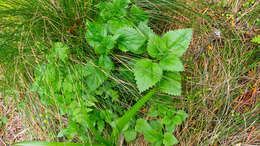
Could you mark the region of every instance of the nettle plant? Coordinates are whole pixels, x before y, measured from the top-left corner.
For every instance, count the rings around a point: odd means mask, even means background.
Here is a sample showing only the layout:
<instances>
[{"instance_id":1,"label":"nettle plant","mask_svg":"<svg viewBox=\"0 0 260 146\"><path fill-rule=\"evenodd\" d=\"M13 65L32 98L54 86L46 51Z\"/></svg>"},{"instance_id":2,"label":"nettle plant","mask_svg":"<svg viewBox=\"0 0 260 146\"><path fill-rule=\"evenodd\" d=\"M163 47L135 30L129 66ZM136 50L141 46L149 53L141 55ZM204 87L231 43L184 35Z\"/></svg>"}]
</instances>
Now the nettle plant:
<instances>
[{"instance_id":1,"label":"nettle plant","mask_svg":"<svg viewBox=\"0 0 260 146\"><path fill-rule=\"evenodd\" d=\"M62 43L56 43L48 57L48 63L42 65L36 69L35 74L36 77L31 89L39 94L42 103L56 106L61 116L65 114L68 119L68 126L61 131L58 136L61 137L65 136L71 140L76 136L81 140L85 142L90 142L89 132L95 135L95 139L106 145L115 145L120 134L123 131L126 142L130 142L136 138L138 133L143 135L145 139L153 145L171 145L179 143L173 135L175 127L180 124L187 118L187 114L183 111L158 105L154 105L149 109L148 116L148 120L142 119L133 120L134 116L146 102L158 92L176 96L181 95L181 76L179 72L184 71L184 67L180 58L189 46L192 38L192 29L187 29L171 30L160 36L154 33L152 29L148 26L149 18L147 13L133 4L128 0L113 0L113 2L105 2L97 5L100 11L96 22L86 21L87 28L85 37L90 47L93 48L97 59L89 59L86 63L78 64L70 60L70 56L69 47ZM108 78L114 72L119 71L118 67L112 59L110 55L119 52L125 52L139 56L133 67L133 73L138 90L142 93L148 91L145 95L120 118L118 114L114 113L112 109L106 109L106 105L99 109L99 105L105 103L104 100L110 100L112 104L119 100L120 94L115 87L121 85ZM105 129L112 132L109 142L101 136Z\"/></svg>"}]
</instances>

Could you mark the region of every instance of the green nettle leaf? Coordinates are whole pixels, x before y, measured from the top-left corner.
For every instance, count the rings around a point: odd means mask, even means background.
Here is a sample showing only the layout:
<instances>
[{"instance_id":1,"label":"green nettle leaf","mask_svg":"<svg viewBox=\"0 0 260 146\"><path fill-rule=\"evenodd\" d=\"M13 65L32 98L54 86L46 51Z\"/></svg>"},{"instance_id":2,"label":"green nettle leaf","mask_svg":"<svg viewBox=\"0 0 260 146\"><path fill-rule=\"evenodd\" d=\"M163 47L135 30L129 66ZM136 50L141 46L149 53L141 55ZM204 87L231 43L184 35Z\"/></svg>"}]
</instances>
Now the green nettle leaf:
<instances>
[{"instance_id":1,"label":"green nettle leaf","mask_svg":"<svg viewBox=\"0 0 260 146\"><path fill-rule=\"evenodd\" d=\"M132 18L133 22L137 25L141 22L143 22L147 24L149 20L149 18L148 13L134 5L133 5L130 10L130 15Z\"/></svg>"},{"instance_id":2,"label":"green nettle leaf","mask_svg":"<svg viewBox=\"0 0 260 146\"><path fill-rule=\"evenodd\" d=\"M126 141L129 142L135 139L136 139L137 133L135 130L131 129L130 130L124 131L124 136Z\"/></svg>"},{"instance_id":3,"label":"green nettle leaf","mask_svg":"<svg viewBox=\"0 0 260 146\"><path fill-rule=\"evenodd\" d=\"M114 19L116 20L109 20L108 23L109 30L112 34L116 34L118 30L124 27L128 27L131 26L131 23L128 21L124 19L122 20Z\"/></svg>"},{"instance_id":4,"label":"green nettle leaf","mask_svg":"<svg viewBox=\"0 0 260 146\"><path fill-rule=\"evenodd\" d=\"M106 25L101 24L92 22L87 22L87 24L86 39L89 45L94 48L95 52L98 54L108 54L114 47L116 43L116 38L112 36L107 34L108 33L107 30Z\"/></svg>"},{"instance_id":5,"label":"green nettle leaf","mask_svg":"<svg viewBox=\"0 0 260 146\"><path fill-rule=\"evenodd\" d=\"M172 122L168 124L165 124L165 128L167 132L172 133L173 133L176 127L176 123L175 125L174 122L170 121Z\"/></svg>"},{"instance_id":6,"label":"green nettle leaf","mask_svg":"<svg viewBox=\"0 0 260 146\"><path fill-rule=\"evenodd\" d=\"M87 22L87 27L86 34L85 36L87 41L90 46L94 48L99 46L102 41L102 39L106 37L107 35L107 30L105 26L106 25L98 24L100 23L91 22Z\"/></svg>"},{"instance_id":7,"label":"green nettle leaf","mask_svg":"<svg viewBox=\"0 0 260 146\"><path fill-rule=\"evenodd\" d=\"M161 91L168 94L172 95L176 95L177 96L181 95L182 90L181 89L181 77L180 73L176 72L166 72L163 79L159 82L159 86L160 90Z\"/></svg>"},{"instance_id":8,"label":"green nettle leaf","mask_svg":"<svg viewBox=\"0 0 260 146\"><path fill-rule=\"evenodd\" d=\"M140 23L139 23L138 27L139 31L140 31L144 34L147 39L155 35L155 33L153 31L146 23L142 22Z\"/></svg>"},{"instance_id":9,"label":"green nettle leaf","mask_svg":"<svg viewBox=\"0 0 260 146\"><path fill-rule=\"evenodd\" d=\"M168 48L172 50L172 52L178 56L182 56L183 54L188 48L192 38L192 29L190 28L186 29L183 29L171 31L169 31L164 35L162 39L166 41L167 47Z\"/></svg>"},{"instance_id":10,"label":"green nettle leaf","mask_svg":"<svg viewBox=\"0 0 260 146\"><path fill-rule=\"evenodd\" d=\"M65 61L69 58L68 55L69 51L69 47L66 45L60 42L56 43L55 42L53 49L54 47L54 50L51 55L53 57L54 57L58 56L60 60Z\"/></svg>"},{"instance_id":11,"label":"green nettle leaf","mask_svg":"<svg viewBox=\"0 0 260 146\"><path fill-rule=\"evenodd\" d=\"M131 27L123 27L117 31L117 35L119 35L118 41L118 45L119 49L125 52L128 51L130 51L134 53L139 54L143 52L143 49L141 48L144 44L146 40L144 36L138 32L138 31Z\"/></svg>"},{"instance_id":12,"label":"green nettle leaf","mask_svg":"<svg viewBox=\"0 0 260 146\"><path fill-rule=\"evenodd\" d=\"M166 44L164 40L162 40L159 36L155 35L152 35L148 41L147 50L149 55L154 58L159 59L160 59L164 56L170 52L166 49Z\"/></svg>"},{"instance_id":13,"label":"green nettle leaf","mask_svg":"<svg viewBox=\"0 0 260 146\"><path fill-rule=\"evenodd\" d=\"M148 89L153 86L161 79L162 75L163 72L161 67L157 63L153 63L152 60L146 59L141 59L137 61L135 66L134 69L135 81L136 79L138 89L142 92Z\"/></svg>"},{"instance_id":14,"label":"green nettle leaf","mask_svg":"<svg viewBox=\"0 0 260 146\"><path fill-rule=\"evenodd\" d=\"M171 146L175 144L178 144L178 141L175 136L174 136L170 133L165 133L164 135L163 144L166 146Z\"/></svg>"},{"instance_id":15,"label":"green nettle leaf","mask_svg":"<svg viewBox=\"0 0 260 146\"><path fill-rule=\"evenodd\" d=\"M88 88L92 91L96 90L107 78L107 76L99 69L90 64L87 64L88 73L89 72L91 72L91 74L86 77L86 81Z\"/></svg>"},{"instance_id":16,"label":"green nettle leaf","mask_svg":"<svg viewBox=\"0 0 260 146\"><path fill-rule=\"evenodd\" d=\"M113 70L114 68L114 64L112 60L111 60L109 56L105 55L103 55L99 57L98 65L102 67L104 70L109 71Z\"/></svg>"},{"instance_id":17,"label":"green nettle leaf","mask_svg":"<svg viewBox=\"0 0 260 146\"><path fill-rule=\"evenodd\" d=\"M101 40L99 41L101 41L100 44L99 44L95 47L94 48L96 54L108 54L115 46L116 42L115 38L109 35L106 37L105 37Z\"/></svg>"},{"instance_id":18,"label":"green nettle leaf","mask_svg":"<svg viewBox=\"0 0 260 146\"><path fill-rule=\"evenodd\" d=\"M163 126L160 122L160 120L154 120L150 121L150 123L151 127L157 131L157 132L162 133Z\"/></svg>"},{"instance_id":19,"label":"green nettle leaf","mask_svg":"<svg viewBox=\"0 0 260 146\"><path fill-rule=\"evenodd\" d=\"M177 112L177 116L178 114L181 118L183 122L188 116L188 115L185 111L181 110L178 110Z\"/></svg>"},{"instance_id":20,"label":"green nettle leaf","mask_svg":"<svg viewBox=\"0 0 260 146\"><path fill-rule=\"evenodd\" d=\"M149 142L153 143L162 139L162 135L155 130L151 128L151 127L147 122L145 119L138 119L136 122L136 128L135 128L138 132L143 134L145 139Z\"/></svg>"},{"instance_id":21,"label":"green nettle leaf","mask_svg":"<svg viewBox=\"0 0 260 146\"><path fill-rule=\"evenodd\" d=\"M118 8L127 8L131 1L129 0L113 0L113 5Z\"/></svg>"},{"instance_id":22,"label":"green nettle leaf","mask_svg":"<svg viewBox=\"0 0 260 146\"><path fill-rule=\"evenodd\" d=\"M168 116L164 116L162 120L161 121L162 124L166 124L166 125L171 123L172 122L172 118Z\"/></svg>"},{"instance_id":23,"label":"green nettle leaf","mask_svg":"<svg viewBox=\"0 0 260 146\"><path fill-rule=\"evenodd\" d=\"M251 41L251 42L255 43L260 44L260 35L258 35L254 37Z\"/></svg>"},{"instance_id":24,"label":"green nettle leaf","mask_svg":"<svg viewBox=\"0 0 260 146\"><path fill-rule=\"evenodd\" d=\"M179 125L182 123L182 117L179 115L175 115L172 120L174 123L174 124Z\"/></svg>"},{"instance_id":25,"label":"green nettle leaf","mask_svg":"<svg viewBox=\"0 0 260 146\"><path fill-rule=\"evenodd\" d=\"M166 56L161 59L159 65L160 63L160 65L164 70L169 71L184 71L184 67L181 61L177 56L173 54L170 54Z\"/></svg>"}]
</instances>

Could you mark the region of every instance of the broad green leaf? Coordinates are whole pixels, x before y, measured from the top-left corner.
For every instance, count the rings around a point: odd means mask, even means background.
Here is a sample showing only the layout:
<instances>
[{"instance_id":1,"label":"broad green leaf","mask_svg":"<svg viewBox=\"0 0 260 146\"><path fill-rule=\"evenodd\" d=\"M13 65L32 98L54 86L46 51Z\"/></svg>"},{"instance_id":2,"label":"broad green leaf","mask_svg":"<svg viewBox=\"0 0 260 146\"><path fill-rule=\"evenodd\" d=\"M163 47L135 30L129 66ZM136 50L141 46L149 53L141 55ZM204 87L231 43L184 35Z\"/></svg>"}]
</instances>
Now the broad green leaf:
<instances>
[{"instance_id":1,"label":"broad green leaf","mask_svg":"<svg viewBox=\"0 0 260 146\"><path fill-rule=\"evenodd\" d=\"M124 27L128 27L131 26L131 23L128 21L124 19L120 20L117 19L113 20L109 20L108 23L109 30L112 34L116 34L118 30Z\"/></svg>"},{"instance_id":2,"label":"broad green leaf","mask_svg":"<svg viewBox=\"0 0 260 146\"><path fill-rule=\"evenodd\" d=\"M117 8L127 8L130 3L130 0L113 0L113 5Z\"/></svg>"},{"instance_id":3,"label":"broad green leaf","mask_svg":"<svg viewBox=\"0 0 260 146\"><path fill-rule=\"evenodd\" d=\"M136 131L138 131L138 132L143 134L145 139L146 139L146 141L153 143L157 141L162 139L162 135L155 130L151 128L151 127L147 122L145 119L138 119L136 122Z\"/></svg>"},{"instance_id":4,"label":"broad green leaf","mask_svg":"<svg viewBox=\"0 0 260 146\"><path fill-rule=\"evenodd\" d=\"M115 37L113 37L109 35L103 38L100 38L100 40L99 44L94 47L95 53L98 54L109 54L109 53L115 46L116 42L114 38Z\"/></svg>"},{"instance_id":5,"label":"broad green leaf","mask_svg":"<svg viewBox=\"0 0 260 146\"><path fill-rule=\"evenodd\" d=\"M181 85L181 75L177 72L166 72L163 79L159 82L159 86L160 90L161 91L168 94L177 96L181 95L182 90Z\"/></svg>"},{"instance_id":6,"label":"broad green leaf","mask_svg":"<svg viewBox=\"0 0 260 146\"><path fill-rule=\"evenodd\" d=\"M151 146L162 146L163 140L164 139L160 140L159 140L151 144Z\"/></svg>"},{"instance_id":7,"label":"broad green leaf","mask_svg":"<svg viewBox=\"0 0 260 146\"><path fill-rule=\"evenodd\" d=\"M103 144L98 144L92 143L94 144L86 143L73 143L57 142L49 142L35 141L32 141L28 142L19 142L12 145L17 146L106 146Z\"/></svg>"},{"instance_id":8,"label":"broad green leaf","mask_svg":"<svg viewBox=\"0 0 260 146\"><path fill-rule=\"evenodd\" d=\"M148 13L143 10L140 8L139 8L135 5L133 5L130 10L130 15L132 19L133 22L137 25L141 22L143 22L147 24L149 20L149 18Z\"/></svg>"},{"instance_id":9,"label":"broad green leaf","mask_svg":"<svg viewBox=\"0 0 260 146\"><path fill-rule=\"evenodd\" d=\"M136 139L137 133L135 130L131 129L131 130L124 131L124 136L126 141L129 142L135 139Z\"/></svg>"},{"instance_id":10,"label":"broad green leaf","mask_svg":"<svg viewBox=\"0 0 260 146\"><path fill-rule=\"evenodd\" d=\"M160 133L162 133L163 126L160 122L159 120L152 120L151 119L150 124L152 128L153 129Z\"/></svg>"},{"instance_id":11,"label":"broad green leaf","mask_svg":"<svg viewBox=\"0 0 260 146\"><path fill-rule=\"evenodd\" d=\"M142 92L148 89L153 86L161 79L163 71L162 70L158 63L153 63L152 60L146 59L141 59L137 61L135 67L134 66L134 71L135 79L137 83L137 86L140 92Z\"/></svg>"},{"instance_id":12,"label":"broad green leaf","mask_svg":"<svg viewBox=\"0 0 260 146\"><path fill-rule=\"evenodd\" d=\"M169 31L164 35L162 39L166 41L167 47L168 48L172 50L172 52L178 56L182 56L183 54L188 48L192 39L192 29L190 28L186 29L183 29L171 31Z\"/></svg>"},{"instance_id":13,"label":"broad green leaf","mask_svg":"<svg viewBox=\"0 0 260 146\"><path fill-rule=\"evenodd\" d=\"M123 27L117 31L117 35L119 35L118 41L118 45L119 49L125 52L127 51L131 51L131 52L139 54L143 52L143 48L141 48L144 44L146 40L145 41L145 37L136 30L134 28L130 27Z\"/></svg>"},{"instance_id":14,"label":"broad green leaf","mask_svg":"<svg viewBox=\"0 0 260 146\"><path fill-rule=\"evenodd\" d=\"M164 40L162 40L159 36L155 35L151 35L149 40L148 41L147 50L149 55L154 58L159 59L160 59L164 56L170 52L166 49L166 44Z\"/></svg>"},{"instance_id":15,"label":"broad green leaf","mask_svg":"<svg viewBox=\"0 0 260 146\"><path fill-rule=\"evenodd\" d=\"M161 121L162 124L166 124L166 125L171 123L172 122L172 118L168 117L169 116L164 116L162 120Z\"/></svg>"},{"instance_id":16,"label":"broad green leaf","mask_svg":"<svg viewBox=\"0 0 260 146\"><path fill-rule=\"evenodd\" d=\"M259 44L260 44L260 35L258 35L254 37L251 41L252 42Z\"/></svg>"},{"instance_id":17,"label":"broad green leaf","mask_svg":"<svg viewBox=\"0 0 260 146\"><path fill-rule=\"evenodd\" d=\"M181 118L183 122L188 116L188 115L185 111L181 110L178 110L177 112L177 116L178 114Z\"/></svg>"},{"instance_id":18,"label":"broad green leaf","mask_svg":"<svg viewBox=\"0 0 260 146\"><path fill-rule=\"evenodd\" d=\"M113 128L112 136L112 140L115 142L120 134L122 130L125 126L130 120L130 119L134 117L134 116L148 100L152 98L156 90L156 88L155 88L151 90L144 96L133 106L119 119L115 127L116 128Z\"/></svg>"},{"instance_id":19,"label":"broad green leaf","mask_svg":"<svg viewBox=\"0 0 260 146\"><path fill-rule=\"evenodd\" d=\"M139 31L140 31L144 34L147 39L153 36L154 35L156 34L153 32L153 31L146 23L142 22L140 23L139 23L138 27Z\"/></svg>"},{"instance_id":20,"label":"broad green leaf","mask_svg":"<svg viewBox=\"0 0 260 146\"><path fill-rule=\"evenodd\" d=\"M173 123L177 125L180 125L182 122L182 117L179 115L175 115L172 119Z\"/></svg>"},{"instance_id":21,"label":"broad green leaf","mask_svg":"<svg viewBox=\"0 0 260 146\"><path fill-rule=\"evenodd\" d=\"M88 43L91 47L95 48L99 46L103 39L104 38L107 36L107 30L105 26L106 25L98 24L100 23L91 22L87 22L87 27L86 34L85 36Z\"/></svg>"},{"instance_id":22,"label":"broad green leaf","mask_svg":"<svg viewBox=\"0 0 260 146\"><path fill-rule=\"evenodd\" d=\"M163 144L166 146L173 146L174 144L178 144L178 141L175 136L174 137L172 133L165 133L164 135Z\"/></svg>"},{"instance_id":23,"label":"broad green leaf","mask_svg":"<svg viewBox=\"0 0 260 146\"><path fill-rule=\"evenodd\" d=\"M166 56L161 59L159 65L160 63L160 66L164 69L162 70L171 71L184 71L184 67L181 61L177 56L173 54L170 54Z\"/></svg>"},{"instance_id":24,"label":"broad green leaf","mask_svg":"<svg viewBox=\"0 0 260 146\"><path fill-rule=\"evenodd\" d=\"M66 45L60 42L56 43L55 43L53 48L55 49L55 52L52 53L53 56L58 56L60 60L61 59L62 61L66 61L68 59L69 47Z\"/></svg>"},{"instance_id":25,"label":"broad green leaf","mask_svg":"<svg viewBox=\"0 0 260 146\"><path fill-rule=\"evenodd\" d=\"M86 81L88 88L92 91L96 90L107 78L107 76L99 69L95 67L89 63L88 65L87 63L87 68L89 73L90 72L92 73L86 77Z\"/></svg>"},{"instance_id":26,"label":"broad green leaf","mask_svg":"<svg viewBox=\"0 0 260 146\"><path fill-rule=\"evenodd\" d=\"M114 68L114 64L112 60L111 60L109 56L105 55L103 55L99 57L99 60L98 65L102 67L104 70L109 71L113 70Z\"/></svg>"},{"instance_id":27,"label":"broad green leaf","mask_svg":"<svg viewBox=\"0 0 260 146\"><path fill-rule=\"evenodd\" d=\"M166 132L173 133L176 127L176 123L175 125L173 121L169 122L171 123L165 124L165 126Z\"/></svg>"}]
</instances>

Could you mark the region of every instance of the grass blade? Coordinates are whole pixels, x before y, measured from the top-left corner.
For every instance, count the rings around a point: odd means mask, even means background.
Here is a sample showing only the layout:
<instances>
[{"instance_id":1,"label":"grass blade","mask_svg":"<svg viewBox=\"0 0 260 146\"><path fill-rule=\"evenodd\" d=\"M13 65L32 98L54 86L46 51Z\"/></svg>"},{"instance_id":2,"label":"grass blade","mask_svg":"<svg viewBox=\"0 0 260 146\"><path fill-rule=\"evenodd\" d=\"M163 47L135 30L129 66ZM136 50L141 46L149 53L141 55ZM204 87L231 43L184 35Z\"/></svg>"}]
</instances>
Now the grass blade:
<instances>
[{"instance_id":1,"label":"grass blade","mask_svg":"<svg viewBox=\"0 0 260 146\"><path fill-rule=\"evenodd\" d=\"M144 96L133 106L118 120L118 122L116 126L117 127L113 129L112 136L112 140L115 142L124 127L129 121L140 109L154 94L156 92L156 88L155 88L151 90Z\"/></svg>"}]
</instances>

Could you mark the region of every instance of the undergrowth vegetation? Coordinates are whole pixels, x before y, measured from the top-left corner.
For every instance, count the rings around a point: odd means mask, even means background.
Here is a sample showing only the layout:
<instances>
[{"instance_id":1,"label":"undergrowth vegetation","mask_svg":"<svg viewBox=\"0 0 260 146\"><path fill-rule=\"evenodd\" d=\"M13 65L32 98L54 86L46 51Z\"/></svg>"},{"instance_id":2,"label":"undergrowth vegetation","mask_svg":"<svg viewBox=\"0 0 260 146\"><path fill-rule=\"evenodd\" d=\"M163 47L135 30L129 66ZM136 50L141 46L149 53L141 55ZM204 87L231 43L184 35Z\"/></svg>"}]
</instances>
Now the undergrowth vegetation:
<instances>
[{"instance_id":1,"label":"undergrowth vegetation","mask_svg":"<svg viewBox=\"0 0 260 146\"><path fill-rule=\"evenodd\" d=\"M16 102L15 111L19 113L24 121L24 126L30 129L26 133L31 136L25 140L50 141L52 143L40 142L30 142L16 143L16 145L141 145L149 144L154 145L232 145L241 143L254 144L259 143L259 97L259 34L259 2L252 0L248 2L209 1L149 0L112 0L108 1L100 0L12 0L6 1L0 0L0 73L0 90L6 99L2 103L7 104L11 100ZM1 127L7 124L9 116L1 113Z\"/></svg>"}]
</instances>

